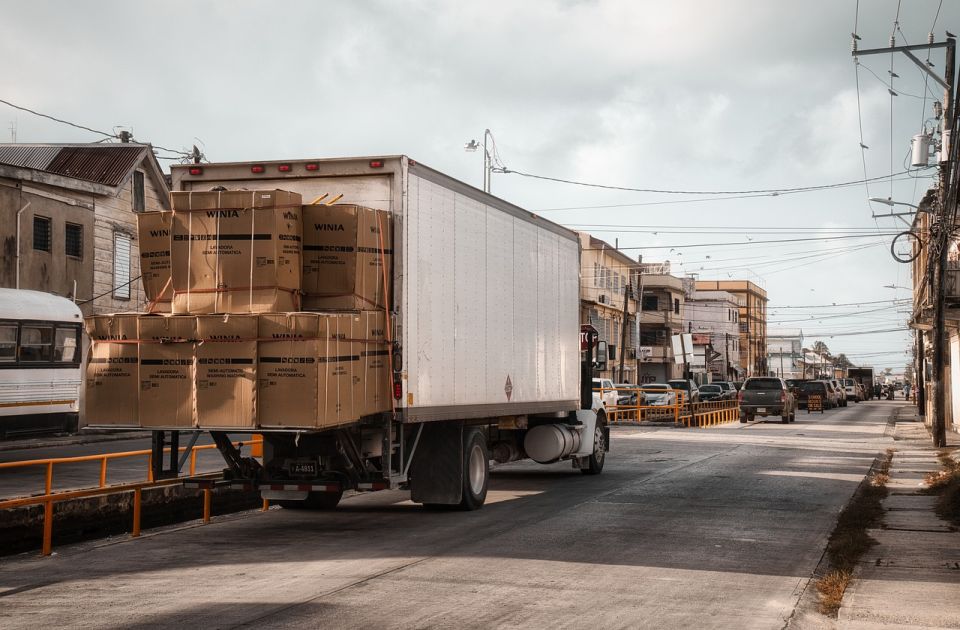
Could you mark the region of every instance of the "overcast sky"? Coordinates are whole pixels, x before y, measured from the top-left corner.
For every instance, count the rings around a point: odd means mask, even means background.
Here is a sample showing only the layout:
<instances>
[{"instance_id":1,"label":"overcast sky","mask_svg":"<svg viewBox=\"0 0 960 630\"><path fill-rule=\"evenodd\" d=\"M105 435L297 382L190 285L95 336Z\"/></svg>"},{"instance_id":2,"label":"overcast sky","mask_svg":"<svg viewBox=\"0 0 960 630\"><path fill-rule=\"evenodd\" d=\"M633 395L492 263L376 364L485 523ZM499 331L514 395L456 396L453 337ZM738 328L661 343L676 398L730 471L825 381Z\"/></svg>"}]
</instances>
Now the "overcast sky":
<instances>
[{"instance_id":1,"label":"overcast sky","mask_svg":"<svg viewBox=\"0 0 960 630\"><path fill-rule=\"evenodd\" d=\"M759 0L642 1L326 2L49 2L4 2L0 46L5 68L0 98L97 129L132 128L135 139L182 151L197 142L211 161L403 154L480 187L483 154L464 152L464 143L491 129L504 167L532 174L629 188L724 192L825 185L904 172L911 136L919 132L941 90L902 55L862 57L859 97L850 46L856 18L861 49L888 46L898 9L896 0L863 0L837 0L774 2ZM740 195L674 195L606 190L525 178L515 174L493 174L496 195L572 227L583 227L649 262L670 260L677 275L695 273L704 279L751 278L768 290L770 329L802 329L808 345L819 339L860 363L902 369L911 335L905 332L830 337L837 333L905 327L906 315L892 303L910 283L909 268L894 261L887 248L897 220L870 218L891 208L866 202L867 194L916 204L932 181L932 170L888 181L801 194L744 198ZM92 142L100 137L0 105L0 140L9 141L12 123L19 142ZM925 43L940 0L907 0L900 9L897 43ZM960 2L945 1L933 32L937 41L960 28ZM881 301L891 302L810 309L788 307ZM771 244L757 241L822 237L834 239ZM943 51L934 51L930 61L943 73ZM888 93L892 57L896 98ZM746 245L702 245L747 241Z\"/></svg>"}]
</instances>

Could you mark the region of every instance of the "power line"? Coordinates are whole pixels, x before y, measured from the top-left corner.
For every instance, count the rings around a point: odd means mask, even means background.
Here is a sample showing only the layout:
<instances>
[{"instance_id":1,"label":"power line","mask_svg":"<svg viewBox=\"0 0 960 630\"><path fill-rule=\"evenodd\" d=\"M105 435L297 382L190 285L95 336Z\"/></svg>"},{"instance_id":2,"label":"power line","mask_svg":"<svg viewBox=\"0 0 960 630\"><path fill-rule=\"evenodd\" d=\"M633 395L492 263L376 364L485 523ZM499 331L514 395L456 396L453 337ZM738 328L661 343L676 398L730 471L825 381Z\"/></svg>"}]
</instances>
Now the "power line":
<instances>
[{"instance_id":1,"label":"power line","mask_svg":"<svg viewBox=\"0 0 960 630\"><path fill-rule=\"evenodd\" d=\"M21 106L15 104L0 98L0 103L5 104L15 109L23 111L63 124L80 129L105 136L109 138L115 138L118 136L113 133L109 133L68 121Z\"/></svg>"},{"instance_id":2,"label":"power line","mask_svg":"<svg viewBox=\"0 0 960 630\"><path fill-rule=\"evenodd\" d=\"M864 235L846 235L829 237L762 240L754 240L720 243L721 242L710 243L667 245L618 247L619 250L645 250L652 249L710 247L741 245L748 245L768 243L809 242L812 241L827 241L847 239L872 238L879 236L895 236L897 233L887 233ZM583 248L583 251L603 251L605 248Z\"/></svg>"},{"instance_id":3,"label":"power line","mask_svg":"<svg viewBox=\"0 0 960 630\"><path fill-rule=\"evenodd\" d=\"M829 184L788 188L779 188L733 191L712 191L678 190L639 188L592 183L534 174L506 168L502 168L497 171L506 174L515 174L525 177L586 187L625 191L664 194L707 195L759 195L788 194L830 189L858 185L867 181L876 181L906 174L907 170L864 180L855 180Z\"/></svg>"}]
</instances>

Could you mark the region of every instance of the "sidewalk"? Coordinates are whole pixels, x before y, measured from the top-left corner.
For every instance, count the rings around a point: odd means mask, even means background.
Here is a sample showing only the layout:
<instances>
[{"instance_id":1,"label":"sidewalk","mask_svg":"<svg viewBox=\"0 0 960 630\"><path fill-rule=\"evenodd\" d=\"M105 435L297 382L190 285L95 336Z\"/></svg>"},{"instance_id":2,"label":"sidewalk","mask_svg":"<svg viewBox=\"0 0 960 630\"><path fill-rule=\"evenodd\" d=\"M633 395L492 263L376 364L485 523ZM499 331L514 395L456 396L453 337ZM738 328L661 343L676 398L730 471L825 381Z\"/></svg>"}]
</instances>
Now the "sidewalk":
<instances>
[{"instance_id":1,"label":"sidewalk","mask_svg":"<svg viewBox=\"0 0 960 630\"><path fill-rule=\"evenodd\" d=\"M929 432L911 406L900 412L895 424L893 457L888 485L889 494L884 502L884 527L867 532L878 543L864 555L844 596L837 627L852 629L907 628L960 628L960 531L939 517L934 510L935 497L923 494L926 474L941 469ZM957 435L950 434L947 440L956 445Z\"/></svg>"}]
</instances>

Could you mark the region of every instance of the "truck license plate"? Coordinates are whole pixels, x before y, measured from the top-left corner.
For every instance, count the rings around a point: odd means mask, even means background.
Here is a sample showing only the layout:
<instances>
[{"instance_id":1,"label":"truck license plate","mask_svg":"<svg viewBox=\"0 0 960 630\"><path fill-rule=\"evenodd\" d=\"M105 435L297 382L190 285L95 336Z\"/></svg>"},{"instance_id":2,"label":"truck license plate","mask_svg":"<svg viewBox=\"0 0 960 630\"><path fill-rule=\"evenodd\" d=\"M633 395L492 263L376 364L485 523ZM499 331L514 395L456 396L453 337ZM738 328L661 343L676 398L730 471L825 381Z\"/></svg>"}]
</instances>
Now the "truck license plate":
<instances>
[{"instance_id":1,"label":"truck license plate","mask_svg":"<svg viewBox=\"0 0 960 630\"><path fill-rule=\"evenodd\" d=\"M318 473L317 461L296 461L290 463L289 470L290 474L294 475L312 477L316 477Z\"/></svg>"},{"instance_id":2,"label":"truck license plate","mask_svg":"<svg viewBox=\"0 0 960 630\"><path fill-rule=\"evenodd\" d=\"M759 413L766 413L766 408L758 408L757 411Z\"/></svg>"}]
</instances>

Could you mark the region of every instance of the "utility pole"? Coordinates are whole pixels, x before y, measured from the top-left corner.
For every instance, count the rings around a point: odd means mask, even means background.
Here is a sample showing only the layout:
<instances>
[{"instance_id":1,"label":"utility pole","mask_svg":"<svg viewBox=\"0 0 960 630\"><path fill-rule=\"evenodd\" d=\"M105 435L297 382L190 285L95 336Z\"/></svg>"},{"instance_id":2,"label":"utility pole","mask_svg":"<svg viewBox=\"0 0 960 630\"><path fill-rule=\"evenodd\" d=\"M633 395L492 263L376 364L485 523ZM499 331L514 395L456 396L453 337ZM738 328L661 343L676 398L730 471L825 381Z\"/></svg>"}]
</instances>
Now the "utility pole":
<instances>
[{"instance_id":1,"label":"utility pole","mask_svg":"<svg viewBox=\"0 0 960 630\"><path fill-rule=\"evenodd\" d=\"M918 411L918 415L925 416L926 410L926 400L924 380L925 364L924 355L923 332L917 329L916 334L916 344L917 360L915 366L916 375L915 376L916 400Z\"/></svg>"},{"instance_id":2,"label":"utility pole","mask_svg":"<svg viewBox=\"0 0 960 630\"><path fill-rule=\"evenodd\" d=\"M728 380L730 376L729 344L729 333L724 333L725 349L724 357L725 363L725 367L724 380Z\"/></svg>"},{"instance_id":3,"label":"utility pole","mask_svg":"<svg viewBox=\"0 0 960 630\"><path fill-rule=\"evenodd\" d=\"M945 302L945 275L950 236L955 218L956 188L953 165L957 155L957 139L953 137L954 123L957 107L954 101L954 83L956 38L949 34L945 42L932 42L932 33L928 44L901 46L892 45L888 48L858 51L854 40L853 55L885 54L895 52L903 53L924 72L944 88L944 102L942 138L945 143L949 142L947 160L941 155L939 193L939 207L931 227L928 267L934 312L933 323L932 425L933 443L935 447L946 447L946 424L945 420L946 396L944 381L946 359ZM910 51L917 50L929 50L935 48L946 48L944 78L940 77Z\"/></svg>"},{"instance_id":4,"label":"utility pole","mask_svg":"<svg viewBox=\"0 0 960 630\"><path fill-rule=\"evenodd\" d=\"M620 351L619 374L621 384L625 382L625 369L624 365L629 311L628 309L629 301L632 295L632 288L630 283L627 283L624 288L623 322L621 328Z\"/></svg>"}]
</instances>

